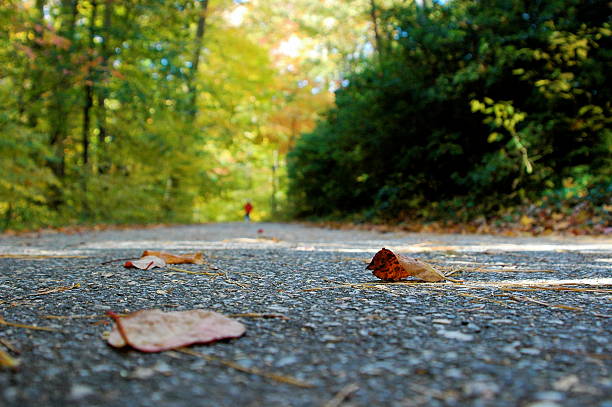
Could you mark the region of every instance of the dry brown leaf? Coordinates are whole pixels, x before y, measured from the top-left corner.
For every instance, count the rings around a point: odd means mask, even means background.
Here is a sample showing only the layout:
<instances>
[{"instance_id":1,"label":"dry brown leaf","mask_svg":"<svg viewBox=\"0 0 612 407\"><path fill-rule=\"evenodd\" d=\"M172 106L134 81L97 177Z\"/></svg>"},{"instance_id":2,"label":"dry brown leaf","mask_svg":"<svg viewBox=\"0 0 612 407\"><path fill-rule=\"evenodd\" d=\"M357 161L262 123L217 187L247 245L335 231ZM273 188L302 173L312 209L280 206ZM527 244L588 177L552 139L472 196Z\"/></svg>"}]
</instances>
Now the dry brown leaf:
<instances>
[{"instance_id":1,"label":"dry brown leaf","mask_svg":"<svg viewBox=\"0 0 612 407\"><path fill-rule=\"evenodd\" d=\"M366 269L373 270L374 275L379 278L386 281L398 281L410 276L429 282L438 282L448 279L440 272L427 263L411 257L399 255L394 253L388 249L382 248L373 258Z\"/></svg>"},{"instance_id":2,"label":"dry brown leaf","mask_svg":"<svg viewBox=\"0 0 612 407\"><path fill-rule=\"evenodd\" d=\"M176 255L164 252L161 252L146 250L142 253L141 257L151 256L155 256L160 258L164 260L167 264L204 264L204 260L202 252L191 253L193 254Z\"/></svg>"},{"instance_id":3,"label":"dry brown leaf","mask_svg":"<svg viewBox=\"0 0 612 407\"><path fill-rule=\"evenodd\" d=\"M197 343L207 343L223 339L241 337L246 329L244 325L237 321L212 311L197 310L170 312L164 312L158 309L140 310L123 317L113 313L108 314L115 320L115 325L108 338L108 343L115 347L122 347L127 345L144 352L157 352L181 347Z\"/></svg>"},{"instance_id":4,"label":"dry brown leaf","mask_svg":"<svg viewBox=\"0 0 612 407\"><path fill-rule=\"evenodd\" d=\"M129 268L136 268L144 270L148 270L157 267L165 267L166 263L163 259L156 256L146 256L137 260L133 260L127 261L124 265L124 267Z\"/></svg>"}]
</instances>

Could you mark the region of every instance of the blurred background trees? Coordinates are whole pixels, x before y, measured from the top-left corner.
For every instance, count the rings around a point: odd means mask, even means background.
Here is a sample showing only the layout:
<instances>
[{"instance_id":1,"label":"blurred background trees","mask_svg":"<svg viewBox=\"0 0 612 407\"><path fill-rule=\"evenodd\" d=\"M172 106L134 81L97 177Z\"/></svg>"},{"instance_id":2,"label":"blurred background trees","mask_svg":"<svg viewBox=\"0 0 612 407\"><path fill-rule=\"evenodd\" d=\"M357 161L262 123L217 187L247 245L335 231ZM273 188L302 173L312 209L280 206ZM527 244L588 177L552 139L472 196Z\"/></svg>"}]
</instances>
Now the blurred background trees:
<instances>
[{"instance_id":1,"label":"blurred background trees","mask_svg":"<svg viewBox=\"0 0 612 407\"><path fill-rule=\"evenodd\" d=\"M336 92L336 105L314 131L303 136L289 156L290 194L298 214L310 216L345 216L351 214L365 220L453 219L466 221L482 215L500 215L520 205L560 205L585 201L601 209L600 214L610 220L612 185L611 81L609 76L611 41L609 2L603 1L545 1L452 0L442 4L401 2L379 11L376 54L346 77L347 85Z\"/></svg>"},{"instance_id":2,"label":"blurred background trees","mask_svg":"<svg viewBox=\"0 0 612 407\"><path fill-rule=\"evenodd\" d=\"M546 2L453 0L444 2L397 0L4 0L0 10L0 230L75 224L114 223L192 222L240 219L245 200L254 202L256 220L286 212L298 216L350 216L370 220L489 215L523 204L587 199L600 207L610 204L610 85L607 72L610 62L610 11L607 1L553 1Z\"/></svg>"}]
</instances>

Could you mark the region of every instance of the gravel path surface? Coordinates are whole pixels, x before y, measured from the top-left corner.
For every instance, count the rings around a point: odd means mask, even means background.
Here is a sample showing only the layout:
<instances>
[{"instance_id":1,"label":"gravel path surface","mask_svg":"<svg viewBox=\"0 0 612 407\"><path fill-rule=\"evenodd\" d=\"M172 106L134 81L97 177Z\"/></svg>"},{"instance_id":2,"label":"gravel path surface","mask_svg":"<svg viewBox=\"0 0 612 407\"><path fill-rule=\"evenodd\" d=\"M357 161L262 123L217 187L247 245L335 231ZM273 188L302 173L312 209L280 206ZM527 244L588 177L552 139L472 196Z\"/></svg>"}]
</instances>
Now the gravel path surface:
<instances>
[{"instance_id":1,"label":"gravel path surface","mask_svg":"<svg viewBox=\"0 0 612 407\"><path fill-rule=\"evenodd\" d=\"M235 223L74 234L47 234L24 237L0 237L0 315L7 322L53 328L50 332L0 324L0 349L21 361L18 370L0 369L0 406L477 406L589 406L612 407L611 346L612 239L524 238L341 231L282 224L241 224ZM226 314L267 313L271 318L236 317L248 327L244 338L189 348L206 357L172 351L153 354L110 348L102 337L111 327L106 311L122 313L151 308L167 310L210 309ZM364 266L382 246L433 263L465 283L382 284ZM121 261L100 264L113 259L137 258L144 249L178 252L204 251L209 265L179 265L189 271L226 272L223 276L196 275L179 272L124 269Z\"/></svg>"}]
</instances>

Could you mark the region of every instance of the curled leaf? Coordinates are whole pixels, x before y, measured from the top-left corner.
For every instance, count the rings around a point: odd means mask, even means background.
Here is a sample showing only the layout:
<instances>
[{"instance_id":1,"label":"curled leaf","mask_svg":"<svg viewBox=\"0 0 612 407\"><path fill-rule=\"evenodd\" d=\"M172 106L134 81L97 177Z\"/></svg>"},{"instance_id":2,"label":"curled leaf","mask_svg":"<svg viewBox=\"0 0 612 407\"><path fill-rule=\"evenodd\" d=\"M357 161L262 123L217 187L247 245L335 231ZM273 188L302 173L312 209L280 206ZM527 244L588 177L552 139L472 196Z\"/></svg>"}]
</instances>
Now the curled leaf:
<instances>
[{"instance_id":1,"label":"curled leaf","mask_svg":"<svg viewBox=\"0 0 612 407\"><path fill-rule=\"evenodd\" d=\"M146 256L137 260L133 260L127 261L124 265L124 267L129 268L136 268L144 270L148 270L157 267L165 267L166 263L163 259L156 256Z\"/></svg>"},{"instance_id":2,"label":"curled leaf","mask_svg":"<svg viewBox=\"0 0 612 407\"><path fill-rule=\"evenodd\" d=\"M436 282L443 281L447 279L444 275L429 264L415 258L400 255L394 253L390 250L382 248L373 258L367 268L377 277L383 280L390 281L397 281L410 276L429 282Z\"/></svg>"},{"instance_id":3,"label":"curled leaf","mask_svg":"<svg viewBox=\"0 0 612 407\"><path fill-rule=\"evenodd\" d=\"M181 347L197 343L207 343L223 339L241 337L246 329L244 325L235 320L213 311L197 310L170 312L164 312L158 309L136 311L126 316L120 316L113 313L108 314L115 320L115 325L108 338L108 343L115 347L122 347L127 345L144 352L157 352Z\"/></svg>"},{"instance_id":4,"label":"curled leaf","mask_svg":"<svg viewBox=\"0 0 612 407\"><path fill-rule=\"evenodd\" d=\"M170 253L145 250L141 257L151 256L155 256L160 258L164 260L167 264L204 264L203 253L199 252L189 254L179 255L170 254Z\"/></svg>"}]
</instances>

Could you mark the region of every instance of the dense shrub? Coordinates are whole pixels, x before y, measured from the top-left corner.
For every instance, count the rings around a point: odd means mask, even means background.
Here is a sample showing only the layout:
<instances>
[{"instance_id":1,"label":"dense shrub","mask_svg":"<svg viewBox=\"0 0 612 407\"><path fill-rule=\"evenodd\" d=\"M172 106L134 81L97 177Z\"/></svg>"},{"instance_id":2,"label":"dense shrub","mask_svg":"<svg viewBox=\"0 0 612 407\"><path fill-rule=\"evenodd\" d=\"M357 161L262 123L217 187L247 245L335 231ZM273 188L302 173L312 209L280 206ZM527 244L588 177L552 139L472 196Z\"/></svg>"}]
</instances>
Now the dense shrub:
<instances>
[{"instance_id":1,"label":"dense shrub","mask_svg":"<svg viewBox=\"0 0 612 407\"><path fill-rule=\"evenodd\" d=\"M360 72L353 72L347 78L349 84L336 92L336 106L312 133L303 135L289 156L290 195L299 216L328 216L338 214L361 214L368 218L399 218L418 215L428 218L455 216L469 218L481 213L494 214L505 208L556 196L564 199L563 189L572 184L574 196L584 197L592 191L601 195L597 202L607 202L610 197L612 134L609 128L611 105L610 79L606 72L610 62L610 42L609 7L606 1L553 1L543 2L454 0L426 9L406 6L388 10L381 16L381 26L386 27L388 40Z\"/></svg>"}]
</instances>

